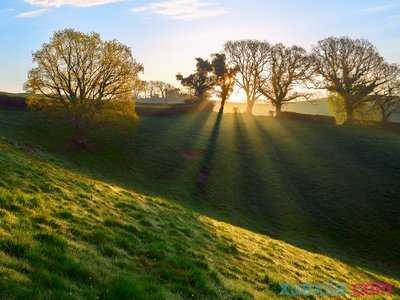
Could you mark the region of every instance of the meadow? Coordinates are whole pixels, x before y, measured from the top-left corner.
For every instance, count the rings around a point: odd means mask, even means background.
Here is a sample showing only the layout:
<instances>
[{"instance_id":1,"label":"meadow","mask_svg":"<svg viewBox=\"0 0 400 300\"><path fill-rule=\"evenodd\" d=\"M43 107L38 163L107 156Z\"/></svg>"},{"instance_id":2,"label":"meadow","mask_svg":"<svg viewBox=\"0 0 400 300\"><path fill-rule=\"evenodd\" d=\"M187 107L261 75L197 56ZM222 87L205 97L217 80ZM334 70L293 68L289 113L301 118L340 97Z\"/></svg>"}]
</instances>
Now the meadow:
<instances>
[{"instance_id":1,"label":"meadow","mask_svg":"<svg viewBox=\"0 0 400 300\"><path fill-rule=\"evenodd\" d=\"M73 134L69 125L61 120L49 120L47 116L37 112L0 110L0 151L0 220L1 224L0 263L0 298L87 299L281 299L280 283L309 283L337 281L350 285L362 282L385 281L398 287L400 283L399 201L400 187L400 133L381 129L331 125L233 114L198 113L165 117L142 117L136 123L108 121L89 133L91 144L87 150L77 149L68 142ZM398 299L400 295L397 287L387 299ZM319 296L304 296L315 300Z\"/></svg>"}]
</instances>

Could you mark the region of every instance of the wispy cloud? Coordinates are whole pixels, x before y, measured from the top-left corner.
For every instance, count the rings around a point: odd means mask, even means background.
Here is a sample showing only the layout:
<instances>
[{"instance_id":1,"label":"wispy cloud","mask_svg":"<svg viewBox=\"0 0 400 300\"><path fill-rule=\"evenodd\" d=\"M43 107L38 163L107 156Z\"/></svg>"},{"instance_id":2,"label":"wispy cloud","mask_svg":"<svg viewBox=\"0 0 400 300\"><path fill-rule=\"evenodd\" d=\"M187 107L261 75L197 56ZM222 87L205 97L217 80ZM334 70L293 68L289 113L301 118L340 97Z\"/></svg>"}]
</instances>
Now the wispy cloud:
<instances>
[{"instance_id":1,"label":"wispy cloud","mask_svg":"<svg viewBox=\"0 0 400 300\"><path fill-rule=\"evenodd\" d=\"M20 18L31 18L36 17L42 15L48 11L50 9L44 8L41 9L33 10L20 13L15 17Z\"/></svg>"},{"instance_id":2,"label":"wispy cloud","mask_svg":"<svg viewBox=\"0 0 400 300\"><path fill-rule=\"evenodd\" d=\"M33 10L28 11L19 13L16 17L19 18L31 18L40 16L44 14L50 10L55 8L59 8L63 6L85 7L89 7L103 5L120 2L124 1L126 0L25 0L25 2L29 4L38 8Z\"/></svg>"},{"instance_id":3,"label":"wispy cloud","mask_svg":"<svg viewBox=\"0 0 400 300\"><path fill-rule=\"evenodd\" d=\"M400 4L398 3L391 3L393 4L388 4L377 6L366 8L362 10L363 13L367 13L369 14L385 12L389 11L392 9L400 7Z\"/></svg>"},{"instance_id":4,"label":"wispy cloud","mask_svg":"<svg viewBox=\"0 0 400 300\"><path fill-rule=\"evenodd\" d=\"M36 6L46 8L51 8L64 6L69 5L69 6L82 7L88 7L102 5L114 3L123 1L125 0L24 0L29 4Z\"/></svg>"},{"instance_id":5,"label":"wispy cloud","mask_svg":"<svg viewBox=\"0 0 400 300\"><path fill-rule=\"evenodd\" d=\"M147 12L166 16L176 20L193 20L214 17L223 15L227 14L227 10L223 7L215 2L211 2L202 0L163 0L165 1L154 2L141 6L132 9L133 12Z\"/></svg>"},{"instance_id":6,"label":"wispy cloud","mask_svg":"<svg viewBox=\"0 0 400 300\"><path fill-rule=\"evenodd\" d=\"M13 8L3 8L5 9L0 9L0 13L8 13L13 12L16 10Z\"/></svg>"}]
</instances>

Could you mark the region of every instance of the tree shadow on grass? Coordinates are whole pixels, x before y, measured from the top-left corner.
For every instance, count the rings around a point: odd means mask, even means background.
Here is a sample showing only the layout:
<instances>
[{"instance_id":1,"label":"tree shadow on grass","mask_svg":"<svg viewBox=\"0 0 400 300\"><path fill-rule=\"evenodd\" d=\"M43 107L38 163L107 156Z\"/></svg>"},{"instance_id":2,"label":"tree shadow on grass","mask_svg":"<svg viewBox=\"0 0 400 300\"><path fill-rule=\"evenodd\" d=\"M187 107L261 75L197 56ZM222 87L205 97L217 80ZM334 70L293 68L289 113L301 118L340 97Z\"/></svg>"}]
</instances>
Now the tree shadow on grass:
<instances>
[{"instance_id":1,"label":"tree shadow on grass","mask_svg":"<svg viewBox=\"0 0 400 300\"><path fill-rule=\"evenodd\" d=\"M213 164L215 157L218 139L220 132L220 128L223 115L221 112L217 116L215 123L212 130L206 147L204 156L200 165L200 169L196 181L197 187L198 187L202 196L204 196L211 173L213 168Z\"/></svg>"},{"instance_id":2,"label":"tree shadow on grass","mask_svg":"<svg viewBox=\"0 0 400 300\"><path fill-rule=\"evenodd\" d=\"M302 211L310 221L313 234L322 237L316 244L300 226L295 233L303 241L299 244L294 240L287 241L296 245L333 256L352 264L398 277L400 268L398 250L400 246L395 227L400 228L400 224L395 219L395 209L392 198L380 202L375 196L385 197L385 189L391 189L396 186L395 182L384 174L374 171L364 160L361 164L358 158L353 157L346 145L355 143L354 138L338 143L340 137L320 135L323 131L307 131L297 128L298 124L283 122L276 123L280 130L268 130L265 125L260 123L260 119L254 119L259 134L267 147L274 147L279 155L285 159L280 161L290 167L290 172L284 172L291 185L301 189L301 197L296 198L297 204L302 207ZM281 139L281 134L287 134L289 142L283 145ZM374 178L373 182L368 183L367 178ZM385 185L385 179L390 185ZM338 131L334 129L333 134Z\"/></svg>"},{"instance_id":3,"label":"tree shadow on grass","mask_svg":"<svg viewBox=\"0 0 400 300\"><path fill-rule=\"evenodd\" d=\"M301 193L290 181L285 175L288 171L283 158L277 156L276 150L272 147L263 147L259 140L255 135L253 116L235 114L235 141L238 151L237 162L240 170L238 174L237 180L240 187L240 193L241 197L236 200L241 202L235 206L243 208L242 212L246 217L250 224L255 223L256 227L250 229L268 233L269 235L276 236L287 239L297 237L296 232L299 226L303 227L305 232L309 232L310 226L310 221L303 212L302 207L298 205L297 197L301 197ZM264 161L264 165L260 163L260 159Z\"/></svg>"},{"instance_id":4,"label":"tree shadow on grass","mask_svg":"<svg viewBox=\"0 0 400 300\"><path fill-rule=\"evenodd\" d=\"M323 253L343 259L347 257L349 262L355 264L354 256L362 255L366 263L356 265L378 270L371 262L376 260L378 266L386 263L398 278L398 236L398 208L395 204L399 190L394 181L397 177L391 174L399 164L394 160L392 165L384 163L391 170L385 175L382 170L371 171L361 168L365 174L360 173L359 167L366 163L367 155L354 159L348 145L351 141L350 137L345 139L339 133L332 137L335 142L324 136L329 130L317 131L316 124L308 127L305 123L268 121L264 123L269 118L255 118L237 114L228 118L219 119L210 127L214 114L200 113L187 116L155 118L143 118L137 130L144 130L139 134L133 135L128 140L118 138L112 130L104 134L110 138L103 153L63 152L56 130L49 136L42 137L53 146L48 148L52 153L61 154L63 160L55 163L109 183L114 183L147 195L159 196L171 200L178 200L184 205L217 219L284 240L299 247ZM203 160L196 162L185 161L177 149L194 147L203 137L206 141ZM210 172L204 197L198 196L197 177L203 166ZM363 178L369 176L374 180L349 183L345 180L351 178ZM374 194L385 195L382 203L384 210L376 204ZM192 204L207 199L200 209ZM231 152L231 161L224 161L225 156ZM374 193L371 187L381 185ZM336 144L337 139L344 139L342 144ZM395 148L387 148L384 154ZM51 127L40 134L48 133ZM26 134L32 132L27 128ZM381 161L370 161L375 164ZM69 165L64 161L74 163Z\"/></svg>"}]
</instances>

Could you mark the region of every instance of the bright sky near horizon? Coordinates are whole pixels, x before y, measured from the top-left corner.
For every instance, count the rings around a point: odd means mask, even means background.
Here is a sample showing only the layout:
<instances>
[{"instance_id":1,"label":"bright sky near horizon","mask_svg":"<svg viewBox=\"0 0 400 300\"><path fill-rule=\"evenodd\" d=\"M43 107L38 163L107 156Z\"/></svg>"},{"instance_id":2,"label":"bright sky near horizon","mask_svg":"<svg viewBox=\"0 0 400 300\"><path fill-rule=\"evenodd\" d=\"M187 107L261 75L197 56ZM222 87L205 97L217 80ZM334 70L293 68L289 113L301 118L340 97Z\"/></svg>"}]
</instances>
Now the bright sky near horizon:
<instances>
[{"instance_id":1,"label":"bright sky near horizon","mask_svg":"<svg viewBox=\"0 0 400 300\"><path fill-rule=\"evenodd\" d=\"M400 63L400 0L318 0L133 0L0 0L0 91L21 92L28 70L32 68L31 55L43 43L48 41L53 31L65 28L72 28L86 32L97 31L106 39L117 39L131 47L137 60L143 63L145 67L144 79L160 80L175 83L175 75L179 72L186 74L194 70L194 57L204 57L221 50L225 40L251 38L268 40L272 43L281 42L289 45L296 44L308 49L320 39L330 36L340 36L344 35L367 38L377 46L381 53L388 61Z\"/></svg>"}]
</instances>

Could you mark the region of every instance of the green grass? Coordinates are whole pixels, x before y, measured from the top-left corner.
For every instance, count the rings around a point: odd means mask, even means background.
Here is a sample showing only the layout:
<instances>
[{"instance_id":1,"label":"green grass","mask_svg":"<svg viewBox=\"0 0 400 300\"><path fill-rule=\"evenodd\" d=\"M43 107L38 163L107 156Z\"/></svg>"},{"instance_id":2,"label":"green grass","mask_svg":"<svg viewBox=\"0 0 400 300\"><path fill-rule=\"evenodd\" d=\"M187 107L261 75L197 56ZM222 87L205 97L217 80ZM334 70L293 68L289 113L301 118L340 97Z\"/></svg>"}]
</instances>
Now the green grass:
<instances>
[{"instance_id":1,"label":"green grass","mask_svg":"<svg viewBox=\"0 0 400 300\"><path fill-rule=\"evenodd\" d=\"M398 134L377 129L348 128L294 121L278 121L264 117L253 118L227 114L219 121L215 114L193 114L179 117L143 118L135 125L109 124L93 131L90 136L92 144L88 151L76 150L69 143L71 131L63 122L50 122L42 115L34 113L0 111L0 215L0 298L73 299L279 299L279 283L308 283L338 281L349 284L370 281L384 280L399 286L400 255L399 250L400 139ZM199 173L208 174L199 182ZM399 299L398 289L392 298Z\"/></svg>"}]
</instances>

